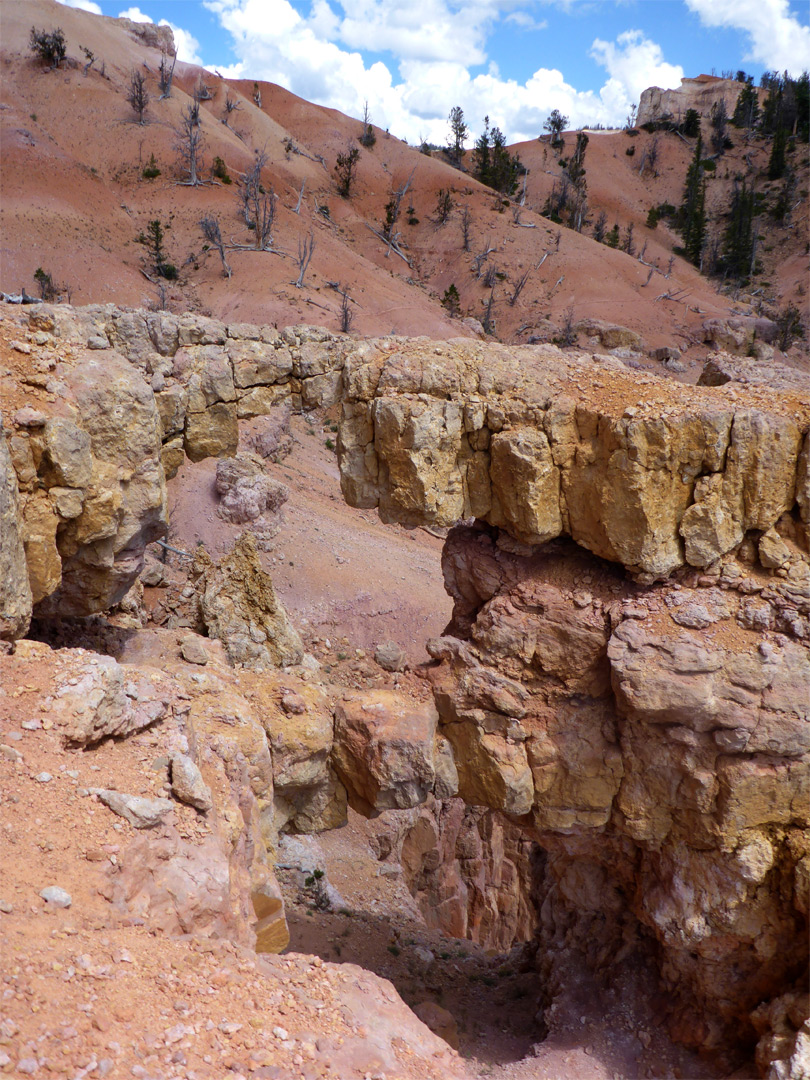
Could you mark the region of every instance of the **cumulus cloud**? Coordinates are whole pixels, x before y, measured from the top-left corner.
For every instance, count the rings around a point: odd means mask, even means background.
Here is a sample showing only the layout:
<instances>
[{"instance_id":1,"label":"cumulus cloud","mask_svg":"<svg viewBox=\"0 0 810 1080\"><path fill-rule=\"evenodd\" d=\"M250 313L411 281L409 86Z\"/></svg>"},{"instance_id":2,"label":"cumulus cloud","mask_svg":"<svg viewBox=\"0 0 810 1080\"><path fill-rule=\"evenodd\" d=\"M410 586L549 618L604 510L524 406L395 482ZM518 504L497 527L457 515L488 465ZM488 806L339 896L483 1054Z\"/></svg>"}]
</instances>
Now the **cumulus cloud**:
<instances>
[{"instance_id":1,"label":"cumulus cloud","mask_svg":"<svg viewBox=\"0 0 810 1080\"><path fill-rule=\"evenodd\" d=\"M66 6L82 10L96 14L102 14L102 11L98 3L95 3L94 0L60 0L58 1Z\"/></svg>"},{"instance_id":2,"label":"cumulus cloud","mask_svg":"<svg viewBox=\"0 0 810 1080\"><path fill-rule=\"evenodd\" d=\"M744 59L760 63L773 70L786 70L795 76L810 68L810 27L802 23L791 13L788 0L686 0L687 5L700 19L705 26L735 29L745 32L750 37L750 48Z\"/></svg>"},{"instance_id":3,"label":"cumulus cloud","mask_svg":"<svg viewBox=\"0 0 810 1080\"><path fill-rule=\"evenodd\" d=\"M169 26L173 33L176 49L177 57L180 61L200 66L204 64L199 52L199 42L190 32L165 19L160 19L159 25Z\"/></svg>"},{"instance_id":4,"label":"cumulus cloud","mask_svg":"<svg viewBox=\"0 0 810 1080\"><path fill-rule=\"evenodd\" d=\"M118 18L126 18L134 22L147 23L152 23L153 19L148 15L144 13L136 6L133 6L118 13Z\"/></svg>"},{"instance_id":5,"label":"cumulus cloud","mask_svg":"<svg viewBox=\"0 0 810 1080\"><path fill-rule=\"evenodd\" d=\"M160 20L158 25L167 26L172 30L175 42L177 57L179 61L202 66L203 61L199 53L199 41L188 31L164 18ZM150 23L154 21L150 16L144 13L137 7L132 7L119 13L119 18L127 18L135 22Z\"/></svg>"},{"instance_id":6,"label":"cumulus cloud","mask_svg":"<svg viewBox=\"0 0 810 1080\"><path fill-rule=\"evenodd\" d=\"M677 88L684 74L683 67L665 62L661 46L648 39L639 30L629 30L620 34L614 43L596 39L591 47L591 56L605 68L609 75L624 91L629 103L638 100L643 90L653 85L665 88Z\"/></svg>"},{"instance_id":7,"label":"cumulus cloud","mask_svg":"<svg viewBox=\"0 0 810 1080\"><path fill-rule=\"evenodd\" d=\"M259 78L280 84L305 99L359 117L367 100L374 123L413 143L421 139L441 144L448 138L448 112L453 106L460 105L473 132L481 130L485 114L514 142L537 137L549 112L555 107L569 117L573 127L590 123L620 125L643 89L652 84L678 85L684 71L665 62L661 48L638 31L627 31L614 42L594 41L591 56L606 70L608 78L599 91L577 91L556 68L539 68L524 83L502 77L486 55L486 41L498 18L509 18L528 29L528 17L517 2L486 0L414 0L411 6L391 4L388 0L316 0L305 16L287 0L204 0L231 38L238 60L233 65L217 65L224 76ZM363 52L390 52L397 65L395 70L380 61L368 65ZM531 19L533 30L543 26ZM488 69L473 75L476 66Z\"/></svg>"}]
</instances>

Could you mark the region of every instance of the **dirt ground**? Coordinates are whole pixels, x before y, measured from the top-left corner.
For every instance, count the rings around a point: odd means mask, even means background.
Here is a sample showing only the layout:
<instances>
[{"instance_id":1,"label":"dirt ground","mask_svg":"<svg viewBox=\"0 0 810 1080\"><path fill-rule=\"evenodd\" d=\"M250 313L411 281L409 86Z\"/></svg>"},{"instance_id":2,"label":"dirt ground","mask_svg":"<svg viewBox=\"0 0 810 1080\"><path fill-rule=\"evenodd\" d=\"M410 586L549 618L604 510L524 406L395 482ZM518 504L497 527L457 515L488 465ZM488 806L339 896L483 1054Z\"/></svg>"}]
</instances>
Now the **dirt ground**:
<instances>
[{"instance_id":1,"label":"dirt ground","mask_svg":"<svg viewBox=\"0 0 810 1080\"><path fill-rule=\"evenodd\" d=\"M450 619L452 604L443 587L440 561L443 540L423 530L383 525L375 512L347 508L340 492L336 455L329 445L336 439L329 415L321 412L292 417L291 429L295 448L280 464L266 461L267 474L287 485L291 496L282 508L279 530L261 559L293 621L318 661L330 668L369 660L377 643L396 640L414 665L426 661L425 640L440 635ZM229 524L217 517L216 461L210 459L194 465L187 461L170 485L170 544L190 553L201 542L215 559L231 546L243 527ZM240 423L240 446L248 447L255 422ZM357 649L368 655L357 657Z\"/></svg>"}]
</instances>

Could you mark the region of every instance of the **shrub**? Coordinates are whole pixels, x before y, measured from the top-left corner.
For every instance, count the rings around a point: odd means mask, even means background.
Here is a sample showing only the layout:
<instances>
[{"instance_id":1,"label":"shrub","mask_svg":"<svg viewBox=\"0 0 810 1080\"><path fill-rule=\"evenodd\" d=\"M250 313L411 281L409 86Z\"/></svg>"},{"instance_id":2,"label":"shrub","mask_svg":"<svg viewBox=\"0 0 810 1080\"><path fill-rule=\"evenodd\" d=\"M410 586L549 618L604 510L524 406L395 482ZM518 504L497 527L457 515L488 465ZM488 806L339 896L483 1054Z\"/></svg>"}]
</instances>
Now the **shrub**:
<instances>
[{"instance_id":1,"label":"shrub","mask_svg":"<svg viewBox=\"0 0 810 1080\"><path fill-rule=\"evenodd\" d=\"M146 247L149 254L150 262L156 274L167 280L177 280L179 274L176 266L166 260L163 246L164 236L164 230L160 219L149 221L146 232L139 235L135 240Z\"/></svg>"},{"instance_id":2,"label":"shrub","mask_svg":"<svg viewBox=\"0 0 810 1080\"><path fill-rule=\"evenodd\" d=\"M161 171L157 164L154 153L152 153L149 160L142 170L142 175L144 179L152 180L161 175Z\"/></svg>"},{"instance_id":3,"label":"shrub","mask_svg":"<svg viewBox=\"0 0 810 1080\"><path fill-rule=\"evenodd\" d=\"M647 228L656 229L661 216L660 210L655 207L651 207L648 213L647 218L645 223Z\"/></svg>"},{"instance_id":4,"label":"shrub","mask_svg":"<svg viewBox=\"0 0 810 1080\"><path fill-rule=\"evenodd\" d=\"M62 28L57 28L51 31L39 30L32 26L30 31L29 48L45 63L58 68L60 64L66 55L66 43Z\"/></svg>"},{"instance_id":5,"label":"shrub","mask_svg":"<svg viewBox=\"0 0 810 1080\"><path fill-rule=\"evenodd\" d=\"M213 161L212 172L213 176L222 181L223 184L229 185L232 183L232 179L228 173L224 160L220 157L216 156Z\"/></svg>"},{"instance_id":6,"label":"shrub","mask_svg":"<svg viewBox=\"0 0 810 1080\"><path fill-rule=\"evenodd\" d=\"M460 307L460 297L456 286L453 282L445 292L441 302L452 318L458 315Z\"/></svg>"},{"instance_id":7,"label":"shrub","mask_svg":"<svg viewBox=\"0 0 810 1080\"><path fill-rule=\"evenodd\" d=\"M52 301L56 299L58 294L58 289L54 282L51 274L38 267L33 276L39 286L41 298L45 301Z\"/></svg>"},{"instance_id":8,"label":"shrub","mask_svg":"<svg viewBox=\"0 0 810 1080\"><path fill-rule=\"evenodd\" d=\"M337 155L336 164L334 168L337 175L337 187L339 195L344 198L349 198L355 178L360 151L358 147L347 147L346 151Z\"/></svg>"}]
</instances>

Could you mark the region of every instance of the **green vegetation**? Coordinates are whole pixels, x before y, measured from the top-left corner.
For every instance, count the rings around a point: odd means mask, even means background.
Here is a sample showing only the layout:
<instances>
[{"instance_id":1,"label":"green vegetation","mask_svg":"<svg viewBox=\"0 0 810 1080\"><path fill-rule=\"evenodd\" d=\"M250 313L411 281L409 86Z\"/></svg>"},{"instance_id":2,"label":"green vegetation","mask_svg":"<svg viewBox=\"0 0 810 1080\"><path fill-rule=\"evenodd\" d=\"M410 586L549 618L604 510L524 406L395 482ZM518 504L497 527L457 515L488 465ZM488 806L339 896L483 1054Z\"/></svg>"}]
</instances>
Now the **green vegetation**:
<instances>
[{"instance_id":1,"label":"green vegetation","mask_svg":"<svg viewBox=\"0 0 810 1080\"><path fill-rule=\"evenodd\" d=\"M157 275L167 280L176 280L179 275L176 266L166 259L164 244L165 233L163 225L158 218L149 222L145 233L141 232L135 241L146 247L152 268Z\"/></svg>"},{"instance_id":2,"label":"green vegetation","mask_svg":"<svg viewBox=\"0 0 810 1080\"><path fill-rule=\"evenodd\" d=\"M692 263L700 266L706 230L705 191L705 182L702 163L702 152L703 148L702 137L698 135L693 157L687 173L682 203L678 211L676 226L682 236L684 254Z\"/></svg>"},{"instance_id":3,"label":"green vegetation","mask_svg":"<svg viewBox=\"0 0 810 1080\"><path fill-rule=\"evenodd\" d=\"M29 48L45 63L58 68L66 56L66 43L63 31L60 27L50 31L39 30L32 26L30 31Z\"/></svg>"},{"instance_id":4,"label":"green vegetation","mask_svg":"<svg viewBox=\"0 0 810 1080\"><path fill-rule=\"evenodd\" d=\"M154 153L152 153L149 160L142 170L142 175L144 179L152 180L161 175L161 170L157 164Z\"/></svg>"},{"instance_id":5,"label":"green vegetation","mask_svg":"<svg viewBox=\"0 0 810 1080\"><path fill-rule=\"evenodd\" d=\"M515 191L519 177L525 170L518 156L512 156L506 147L505 137L498 127L490 128L488 115L484 120L485 126L484 131L475 144L472 156L474 174L480 182L505 195L510 195Z\"/></svg>"},{"instance_id":6,"label":"green vegetation","mask_svg":"<svg viewBox=\"0 0 810 1080\"><path fill-rule=\"evenodd\" d=\"M212 172L213 176L218 179L224 184L229 185L232 183L232 179L229 174L224 161L220 156L216 156L213 161Z\"/></svg>"},{"instance_id":7,"label":"green vegetation","mask_svg":"<svg viewBox=\"0 0 810 1080\"><path fill-rule=\"evenodd\" d=\"M356 176L357 167L360 151L358 147L347 147L346 151L338 154L334 169L337 175L337 186L338 194L344 198L349 198Z\"/></svg>"},{"instance_id":8,"label":"green vegetation","mask_svg":"<svg viewBox=\"0 0 810 1080\"><path fill-rule=\"evenodd\" d=\"M452 318L459 314L460 306L460 297L456 286L453 282L445 292L441 302Z\"/></svg>"}]
</instances>

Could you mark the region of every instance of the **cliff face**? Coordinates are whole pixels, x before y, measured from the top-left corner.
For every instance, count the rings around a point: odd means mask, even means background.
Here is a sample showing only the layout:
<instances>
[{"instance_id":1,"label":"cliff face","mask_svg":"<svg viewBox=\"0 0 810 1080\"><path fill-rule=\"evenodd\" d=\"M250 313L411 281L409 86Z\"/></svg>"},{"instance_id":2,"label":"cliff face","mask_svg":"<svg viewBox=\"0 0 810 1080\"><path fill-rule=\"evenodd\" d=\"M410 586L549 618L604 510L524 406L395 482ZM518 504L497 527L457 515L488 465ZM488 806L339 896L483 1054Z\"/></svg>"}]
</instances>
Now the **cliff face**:
<instances>
[{"instance_id":1,"label":"cliff face","mask_svg":"<svg viewBox=\"0 0 810 1080\"><path fill-rule=\"evenodd\" d=\"M565 534L595 554L647 577L662 577L683 566L705 567L739 545L748 530L766 531L798 503L806 525L810 512L805 481L797 492L797 475L808 455L801 437L808 424L808 402L795 392L728 386L716 390L678 386L585 356L569 357L552 347L504 348L455 342L445 346L417 342L399 345L371 344L347 357L340 447L343 494L352 505L378 508L383 519L410 525L448 525L471 516L497 526L522 543L538 545Z\"/></svg>"},{"instance_id":2,"label":"cliff face","mask_svg":"<svg viewBox=\"0 0 810 1080\"><path fill-rule=\"evenodd\" d=\"M208 696L195 690L186 723L188 745L217 748L222 721L244 745L221 750L253 792L250 832L272 849L277 828L311 831L341 823L347 800L364 813L417 807L435 797L399 842L408 880L443 925L500 946L529 930L528 882L534 879L540 938L549 958L561 944L581 943L602 968L636 944L656 955L678 1037L708 1049L764 1033L763 1061L783 1052L801 1009L789 995L807 960L810 722L810 396L799 380L743 381L732 363L722 367L723 384L692 388L629 371L614 359L565 354L549 346L520 348L396 339L359 341L304 327L278 331L158 313L56 308L34 314L25 363L58 355L32 406L12 401L8 446L19 490L0 497L0 512L20 526L2 530L3 558L19 577L21 535L36 612L50 617L104 609L136 578L145 545L165 526L165 480L184 460L235 452L239 418L260 415L282 400L297 408L342 402L338 455L345 498L402 524L451 526L442 567L455 612L444 635L429 645L435 706L411 707L385 692L344 697L335 707L312 690L266 682L262 667L301 659L297 641L240 673L239 692L225 680ZM189 601L199 622L230 645L274 633L265 616L276 604L249 550L240 548L217 568L198 560ZM27 608L24 588L3 629L11 637L23 633ZM499 812L508 826L449 803L456 790L467 805ZM544 867L530 868L527 841L539 842ZM504 927L496 926L499 905L509 908Z\"/></svg>"},{"instance_id":3,"label":"cliff face","mask_svg":"<svg viewBox=\"0 0 810 1080\"><path fill-rule=\"evenodd\" d=\"M663 978L678 1004L675 1030L698 1045L718 1047L736 1032L750 1031L749 1011L787 987L806 965L807 874L810 863L808 764L810 757L810 656L807 649L810 582L807 572L776 580L759 566L730 560L712 573L653 588L634 585L613 567L560 540L532 554L495 530L460 527L451 532L445 551L445 581L457 604L447 635L428 646L439 662L432 673L442 730L455 748L461 798L505 812L548 851L547 903L540 933L551 945L561 930L607 960L633 935L655 943ZM790 568L808 566L796 553Z\"/></svg>"},{"instance_id":4,"label":"cliff face","mask_svg":"<svg viewBox=\"0 0 810 1080\"><path fill-rule=\"evenodd\" d=\"M724 101L728 117L733 115L739 95L745 85L734 80L702 75L695 78L682 78L680 87L668 89L649 87L643 91L640 98L637 119L638 126L665 119L682 120L689 109L694 109L703 117L710 117L714 104ZM758 91L763 99L766 91Z\"/></svg>"}]
</instances>

